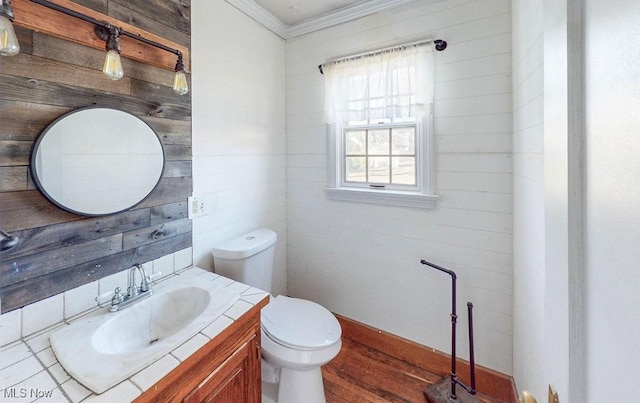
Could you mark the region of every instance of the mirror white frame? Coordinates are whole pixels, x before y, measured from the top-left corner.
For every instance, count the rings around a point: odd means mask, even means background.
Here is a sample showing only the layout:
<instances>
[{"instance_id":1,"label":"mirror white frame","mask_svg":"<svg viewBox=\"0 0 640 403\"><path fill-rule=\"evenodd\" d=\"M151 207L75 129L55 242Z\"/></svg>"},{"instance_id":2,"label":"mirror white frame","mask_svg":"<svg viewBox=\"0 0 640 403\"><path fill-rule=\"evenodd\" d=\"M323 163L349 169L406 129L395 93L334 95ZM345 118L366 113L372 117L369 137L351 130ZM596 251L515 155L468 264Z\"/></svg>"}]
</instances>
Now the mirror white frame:
<instances>
[{"instance_id":1,"label":"mirror white frame","mask_svg":"<svg viewBox=\"0 0 640 403\"><path fill-rule=\"evenodd\" d=\"M31 155L30 167L34 182L43 195L55 205L67 211L84 216L100 216L118 213L132 208L144 201L158 185L164 171L165 155L162 143L156 132L145 122L133 114L116 109L103 107L89 107L75 110L61 116L46 127L34 145Z\"/></svg>"}]
</instances>

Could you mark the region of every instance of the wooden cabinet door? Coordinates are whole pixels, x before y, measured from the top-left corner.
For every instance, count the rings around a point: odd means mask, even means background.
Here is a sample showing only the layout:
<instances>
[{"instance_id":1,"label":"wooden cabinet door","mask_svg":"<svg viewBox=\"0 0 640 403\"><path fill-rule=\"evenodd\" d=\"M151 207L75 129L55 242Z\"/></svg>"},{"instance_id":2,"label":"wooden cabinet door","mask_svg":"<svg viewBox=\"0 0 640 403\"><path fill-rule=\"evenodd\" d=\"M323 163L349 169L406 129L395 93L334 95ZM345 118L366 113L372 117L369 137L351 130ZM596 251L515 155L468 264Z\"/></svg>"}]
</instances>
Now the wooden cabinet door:
<instances>
[{"instance_id":1,"label":"wooden cabinet door","mask_svg":"<svg viewBox=\"0 0 640 403\"><path fill-rule=\"evenodd\" d=\"M205 379L190 393L184 398L183 402L188 403L204 402L219 403L259 403L261 399L260 372L260 353L257 343L257 337L254 336L240 347Z\"/></svg>"}]
</instances>

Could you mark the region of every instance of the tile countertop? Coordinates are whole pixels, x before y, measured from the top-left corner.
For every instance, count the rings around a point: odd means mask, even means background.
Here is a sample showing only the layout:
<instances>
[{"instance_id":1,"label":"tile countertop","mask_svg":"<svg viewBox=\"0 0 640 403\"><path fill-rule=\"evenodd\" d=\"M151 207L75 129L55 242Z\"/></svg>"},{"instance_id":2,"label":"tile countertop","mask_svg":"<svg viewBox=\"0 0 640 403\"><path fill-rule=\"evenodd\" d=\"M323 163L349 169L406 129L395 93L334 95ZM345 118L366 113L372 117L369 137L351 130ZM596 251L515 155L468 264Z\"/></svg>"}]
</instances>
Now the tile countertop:
<instances>
[{"instance_id":1,"label":"tile countertop","mask_svg":"<svg viewBox=\"0 0 640 403\"><path fill-rule=\"evenodd\" d=\"M269 294L264 291L229 279L196 267L192 267L176 274L178 276L196 276L228 288L240 295L240 299L222 315L186 342L128 379L99 395L94 394L68 375L56 358L49 343L49 335L60 327L65 326L66 322L59 323L35 334L4 346L0 350L0 402L29 402L36 401L44 403L65 402L125 402L133 400L167 374ZM173 276L162 281L170 280Z\"/></svg>"}]
</instances>

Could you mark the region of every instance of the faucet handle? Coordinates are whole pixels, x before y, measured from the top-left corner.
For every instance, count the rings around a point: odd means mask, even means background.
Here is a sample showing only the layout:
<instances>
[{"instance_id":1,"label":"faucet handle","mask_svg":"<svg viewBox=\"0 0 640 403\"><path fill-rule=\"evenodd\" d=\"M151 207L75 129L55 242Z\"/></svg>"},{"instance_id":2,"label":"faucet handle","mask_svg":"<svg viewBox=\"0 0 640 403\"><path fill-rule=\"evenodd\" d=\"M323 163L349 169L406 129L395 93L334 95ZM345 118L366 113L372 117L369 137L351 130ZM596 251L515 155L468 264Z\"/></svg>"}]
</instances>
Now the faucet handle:
<instances>
[{"instance_id":1,"label":"faucet handle","mask_svg":"<svg viewBox=\"0 0 640 403\"><path fill-rule=\"evenodd\" d=\"M140 292L146 292L149 290L150 286L150 276L148 276L142 264L136 264L135 267L137 267L140 272L141 275Z\"/></svg>"},{"instance_id":2,"label":"faucet handle","mask_svg":"<svg viewBox=\"0 0 640 403\"><path fill-rule=\"evenodd\" d=\"M140 287L140 292L145 292L149 291L150 287L150 277L148 276L144 276L142 279Z\"/></svg>"},{"instance_id":3,"label":"faucet handle","mask_svg":"<svg viewBox=\"0 0 640 403\"><path fill-rule=\"evenodd\" d=\"M115 305L116 305L124 301L124 296L121 291L121 289L120 287L116 287L113 293L113 298L112 296L111 302L112 306Z\"/></svg>"}]
</instances>

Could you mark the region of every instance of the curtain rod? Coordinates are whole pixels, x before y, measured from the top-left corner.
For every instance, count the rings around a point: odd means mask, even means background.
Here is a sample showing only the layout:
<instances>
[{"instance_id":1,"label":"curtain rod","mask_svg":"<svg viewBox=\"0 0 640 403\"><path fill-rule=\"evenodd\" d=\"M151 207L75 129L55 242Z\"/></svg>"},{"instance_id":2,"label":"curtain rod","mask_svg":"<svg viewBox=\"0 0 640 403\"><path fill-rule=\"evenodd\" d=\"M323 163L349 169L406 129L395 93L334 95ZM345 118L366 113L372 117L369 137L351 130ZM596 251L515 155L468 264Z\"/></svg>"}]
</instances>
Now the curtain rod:
<instances>
[{"instance_id":1,"label":"curtain rod","mask_svg":"<svg viewBox=\"0 0 640 403\"><path fill-rule=\"evenodd\" d=\"M408 43L385 48L375 50L361 53L340 58L328 60L328 61L322 64L318 65L319 72L324 75L323 68L327 63L357 59L363 57L374 56L388 51L397 50L405 47L426 45L427 44L433 43L437 51L444 51L447 47L447 42L441 39L437 39L433 40L426 40Z\"/></svg>"}]
</instances>

